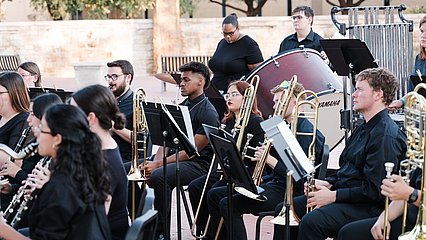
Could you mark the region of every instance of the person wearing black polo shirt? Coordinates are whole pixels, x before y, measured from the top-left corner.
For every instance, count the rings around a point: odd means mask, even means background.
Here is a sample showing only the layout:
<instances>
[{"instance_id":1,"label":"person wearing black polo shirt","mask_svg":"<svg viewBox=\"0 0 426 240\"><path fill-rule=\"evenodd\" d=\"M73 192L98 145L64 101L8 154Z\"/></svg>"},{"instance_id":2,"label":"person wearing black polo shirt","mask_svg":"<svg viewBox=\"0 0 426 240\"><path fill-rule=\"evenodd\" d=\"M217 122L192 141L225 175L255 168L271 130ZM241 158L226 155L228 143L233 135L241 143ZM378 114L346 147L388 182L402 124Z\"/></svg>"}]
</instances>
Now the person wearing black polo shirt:
<instances>
[{"instance_id":1,"label":"person wearing black polo shirt","mask_svg":"<svg viewBox=\"0 0 426 240\"><path fill-rule=\"evenodd\" d=\"M180 178L181 185L187 185L193 180L207 173L208 168L214 152L208 143L208 139L205 133L202 125L203 123L214 127L219 127L219 117L214 107L205 95L204 90L208 87L210 80L210 73L208 68L204 64L197 62L190 62L181 66L180 69L182 82L180 83L181 91L181 95L187 97L180 105L188 106L195 141L195 145L198 150L199 156L189 158L182 149L178 154L179 158ZM159 235L163 234L171 229L164 229L164 220L170 221L171 197L172 190L176 187L176 154L166 149L168 153L167 162L167 195L164 194L163 147L159 147L153 161L149 162L144 166L140 165L150 179L149 184L154 190L155 196L154 207L159 213L159 221L157 231ZM164 209L164 201L167 201L167 209Z\"/></svg>"},{"instance_id":2,"label":"person wearing black polo shirt","mask_svg":"<svg viewBox=\"0 0 426 240\"><path fill-rule=\"evenodd\" d=\"M132 82L134 77L134 72L132 64L126 60L118 60L111 62L107 63L108 69L106 74L105 79L108 83L110 89L116 97L120 111L125 114L126 120L126 125L124 129L120 130L112 128L112 135L114 139L118 144L123 163L130 162L132 158L131 133L133 129L133 91L129 88Z\"/></svg>"},{"instance_id":3,"label":"person wearing black polo shirt","mask_svg":"<svg viewBox=\"0 0 426 240\"><path fill-rule=\"evenodd\" d=\"M329 237L335 238L342 227L351 222L363 219L379 216L384 208L384 198L381 192L381 183L386 175L384 163L391 162L395 164L394 171L398 169L400 160L404 159L407 148L405 141L406 137L393 120L389 117L387 107L392 102L399 85L397 80L393 74L382 68L365 69L356 76L356 90L353 94L354 109L363 115L365 122L355 129L348 140L340 156L339 162L340 168L336 173L323 180L315 180L315 191L305 195L294 198L294 209L296 214L301 220L299 227L297 239L325 239ZM306 214L306 207L314 207L314 210ZM291 235L293 240L297 236ZM305 193L307 187L305 183Z\"/></svg>"},{"instance_id":4,"label":"person wearing black polo shirt","mask_svg":"<svg viewBox=\"0 0 426 240\"><path fill-rule=\"evenodd\" d=\"M280 44L279 53L293 49L298 49L302 44L306 48L314 49L320 53L323 59L328 59L320 44L319 40L324 39L312 30L313 19L314 17L314 12L312 8L308 6L299 6L294 8L292 12L292 16L293 26L296 32L286 37Z\"/></svg>"}]
</instances>

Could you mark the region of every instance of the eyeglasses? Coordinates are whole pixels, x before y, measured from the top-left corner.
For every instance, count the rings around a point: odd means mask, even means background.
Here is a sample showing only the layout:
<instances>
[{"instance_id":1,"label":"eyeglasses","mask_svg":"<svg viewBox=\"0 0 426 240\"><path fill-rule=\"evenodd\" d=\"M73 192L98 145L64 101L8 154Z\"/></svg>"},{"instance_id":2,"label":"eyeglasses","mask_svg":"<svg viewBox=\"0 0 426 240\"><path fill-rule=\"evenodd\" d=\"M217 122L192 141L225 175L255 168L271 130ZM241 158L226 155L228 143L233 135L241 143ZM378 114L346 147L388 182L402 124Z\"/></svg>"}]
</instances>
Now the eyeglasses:
<instances>
[{"instance_id":1,"label":"eyeglasses","mask_svg":"<svg viewBox=\"0 0 426 240\"><path fill-rule=\"evenodd\" d=\"M226 101L232 98L237 96L241 96L241 94L237 92L233 92L231 93L227 93L223 95L223 97L225 100Z\"/></svg>"},{"instance_id":2,"label":"eyeglasses","mask_svg":"<svg viewBox=\"0 0 426 240\"><path fill-rule=\"evenodd\" d=\"M126 75L128 74L123 74L125 73L121 74L117 75L118 74L105 75L104 78L106 81L111 81L109 80L115 81L119 78L118 77L125 75Z\"/></svg>"},{"instance_id":3,"label":"eyeglasses","mask_svg":"<svg viewBox=\"0 0 426 240\"><path fill-rule=\"evenodd\" d=\"M40 126L35 127L34 132L40 134L40 133L52 135L52 132L46 131L41 130L42 126L42 124L38 125Z\"/></svg>"},{"instance_id":4,"label":"eyeglasses","mask_svg":"<svg viewBox=\"0 0 426 240\"><path fill-rule=\"evenodd\" d=\"M227 37L226 36L232 37L238 29L237 27L234 31L230 32L222 32L223 36Z\"/></svg>"},{"instance_id":5,"label":"eyeglasses","mask_svg":"<svg viewBox=\"0 0 426 240\"><path fill-rule=\"evenodd\" d=\"M37 74L21 74L19 75L23 78L36 75Z\"/></svg>"},{"instance_id":6,"label":"eyeglasses","mask_svg":"<svg viewBox=\"0 0 426 240\"><path fill-rule=\"evenodd\" d=\"M306 17L302 16L303 15L297 15L295 16L290 17L293 19L291 20L297 20L295 19L300 20Z\"/></svg>"}]
</instances>

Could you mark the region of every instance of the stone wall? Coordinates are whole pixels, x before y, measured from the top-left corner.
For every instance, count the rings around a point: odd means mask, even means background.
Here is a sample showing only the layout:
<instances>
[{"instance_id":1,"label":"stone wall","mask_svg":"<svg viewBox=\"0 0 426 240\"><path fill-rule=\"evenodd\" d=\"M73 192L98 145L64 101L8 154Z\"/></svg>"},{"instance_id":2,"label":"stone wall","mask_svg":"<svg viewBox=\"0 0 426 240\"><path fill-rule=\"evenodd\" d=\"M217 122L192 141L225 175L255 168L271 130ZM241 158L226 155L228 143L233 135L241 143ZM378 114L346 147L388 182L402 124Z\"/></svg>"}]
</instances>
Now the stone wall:
<instances>
[{"instance_id":1,"label":"stone wall","mask_svg":"<svg viewBox=\"0 0 426 240\"><path fill-rule=\"evenodd\" d=\"M33 61L39 64L43 75L57 77L74 77L73 64L80 62L106 62L118 59L129 59L135 66L136 76L146 76L160 71L160 63L154 64L153 34L153 24L152 20L139 19L141 20L96 20L45 22L0 22L0 54L19 54L22 61ZM159 55L176 54L199 55L212 55L218 42L222 38L221 31L222 18L184 19L179 20L176 40L172 43L175 48L159 48L163 50L155 53ZM291 20L287 17L275 17L245 18L239 17L241 32L249 35L257 41L263 53L265 59L277 53L280 43L284 37L293 32ZM334 35L337 31L331 21L329 16L316 16L313 29L321 35L328 38ZM417 52L418 34L418 22L423 15L406 15L406 18L414 20L414 53Z\"/></svg>"}]
</instances>

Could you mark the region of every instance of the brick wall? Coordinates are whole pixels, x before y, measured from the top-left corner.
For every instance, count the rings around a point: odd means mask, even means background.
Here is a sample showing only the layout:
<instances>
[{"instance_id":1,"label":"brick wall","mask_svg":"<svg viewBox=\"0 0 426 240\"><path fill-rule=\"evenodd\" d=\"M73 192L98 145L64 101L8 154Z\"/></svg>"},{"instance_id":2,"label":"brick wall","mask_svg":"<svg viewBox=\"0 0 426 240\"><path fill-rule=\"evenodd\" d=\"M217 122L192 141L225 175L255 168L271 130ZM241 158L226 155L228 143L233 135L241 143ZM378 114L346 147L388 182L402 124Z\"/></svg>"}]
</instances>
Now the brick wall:
<instances>
[{"instance_id":1,"label":"brick wall","mask_svg":"<svg viewBox=\"0 0 426 240\"><path fill-rule=\"evenodd\" d=\"M90 61L99 62L105 62L117 59L129 59L134 65L137 76L145 76L159 71L159 69L154 69L153 28L152 20L145 19L137 20L102 20L27 22L0 22L0 54L19 54L22 61L33 61L39 64L43 75L58 77L74 77L73 63ZM222 18L208 18L188 19L179 19L178 40L174 42L174 49L168 48L167 52L158 52L159 55L169 54L212 55L218 42L222 38L221 31L221 24ZM249 35L257 41L263 53L265 59L277 53L280 43L284 37L293 32L292 23L288 17L241 18L239 17L241 32ZM331 37L337 30L332 23L329 16L316 16L313 27L314 31L327 38ZM418 40L418 22L423 15L406 15L407 19L411 19L415 21L414 32L414 52L417 52Z\"/></svg>"}]
</instances>

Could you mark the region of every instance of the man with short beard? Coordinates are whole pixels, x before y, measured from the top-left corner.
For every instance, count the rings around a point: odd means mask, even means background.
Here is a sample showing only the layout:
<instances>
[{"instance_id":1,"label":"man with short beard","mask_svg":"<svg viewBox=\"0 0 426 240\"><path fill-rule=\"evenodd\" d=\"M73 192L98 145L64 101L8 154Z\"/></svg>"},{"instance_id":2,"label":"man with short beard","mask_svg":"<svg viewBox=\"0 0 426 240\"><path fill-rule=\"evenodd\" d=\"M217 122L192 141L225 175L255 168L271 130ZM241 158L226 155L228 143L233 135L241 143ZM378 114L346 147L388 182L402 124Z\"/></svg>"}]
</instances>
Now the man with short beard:
<instances>
[{"instance_id":1,"label":"man with short beard","mask_svg":"<svg viewBox=\"0 0 426 240\"><path fill-rule=\"evenodd\" d=\"M117 60L112 62L107 63L108 69L105 78L109 85L109 87L115 96L117 100L120 111L125 114L126 118L126 125L124 129L120 130L112 129L112 135L114 139L117 143L119 147L123 163L130 162L132 158L131 133L133 129L133 91L129 88L134 76L134 72L133 67L129 61L125 60Z\"/></svg>"}]
</instances>

